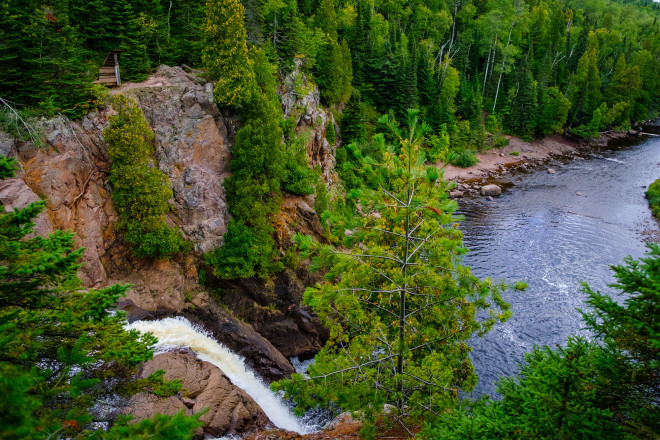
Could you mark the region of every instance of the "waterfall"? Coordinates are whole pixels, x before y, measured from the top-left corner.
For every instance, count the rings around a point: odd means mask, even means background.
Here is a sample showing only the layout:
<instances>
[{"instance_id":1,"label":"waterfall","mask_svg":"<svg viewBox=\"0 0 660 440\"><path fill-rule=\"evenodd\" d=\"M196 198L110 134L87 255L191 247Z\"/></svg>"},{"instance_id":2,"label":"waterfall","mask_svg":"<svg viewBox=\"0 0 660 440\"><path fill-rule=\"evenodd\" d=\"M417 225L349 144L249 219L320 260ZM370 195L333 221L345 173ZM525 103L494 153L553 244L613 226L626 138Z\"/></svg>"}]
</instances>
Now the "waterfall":
<instances>
[{"instance_id":1,"label":"waterfall","mask_svg":"<svg viewBox=\"0 0 660 440\"><path fill-rule=\"evenodd\" d=\"M183 347L192 350L200 360L209 362L221 369L234 385L240 388L253 398L269 418L277 427L302 434L312 432L311 428L303 425L295 416L279 396L272 392L266 384L245 364L243 359L215 340L205 331L192 325L188 320L182 317L168 318L158 321L137 321L126 326L126 330L136 330L142 333L152 333L158 340L156 347L162 351L176 347Z\"/></svg>"}]
</instances>

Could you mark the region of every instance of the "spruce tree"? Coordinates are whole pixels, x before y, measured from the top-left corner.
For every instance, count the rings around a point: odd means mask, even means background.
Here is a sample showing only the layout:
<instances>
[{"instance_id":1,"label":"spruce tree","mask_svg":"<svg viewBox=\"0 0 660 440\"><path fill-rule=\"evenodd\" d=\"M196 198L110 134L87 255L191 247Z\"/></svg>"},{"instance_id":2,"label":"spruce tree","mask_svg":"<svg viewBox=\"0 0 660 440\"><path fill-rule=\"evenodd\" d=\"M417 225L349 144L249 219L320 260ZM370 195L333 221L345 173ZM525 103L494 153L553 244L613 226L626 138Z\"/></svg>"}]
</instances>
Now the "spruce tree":
<instances>
[{"instance_id":1,"label":"spruce tree","mask_svg":"<svg viewBox=\"0 0 660 440\"><path fill-rule=\"evenodd\" d=\"M333 0L321 0L315 14L314 21L315 26L323 30L323 31L332 41L336 41L338 36L337 29L337 20L334 2Z\"/></svg>"},{"instance_id":2,"label":"spruce tree","mask_svg":"<svg viewBox=\"0 0 660 440\"><path fill-rule=\"evenodd\" d=\"M614 105L623 102L629 103L623 119L628 119L633 110L635 101L639 94L641 87L641 80L639 66L626 66L625 55L621 55L616 64L612 78L606 89L605 97L610 105Z\"/></svg>"},{"instance_id":3,"label":"spruce tree","mask_svg":"<svg viewBox=\"0 0 660 440\"><path fill-rule=\"evenodd\" d=\"M214 97L219 106L239 106L249 101L254 79L252 68L252 62L248 56L248 51L246 42L247 36L244 24L244 8L239 0L206 0L206 13L203 26L204 42L202 53L202 62L207 71L210 78L216 81L214 89Z\"/></svg>"},{"instance_id":4,"label":"spruce tree","mask_svg":"<svg viewBox=\"0 0 660 440\"><path fill-rule=\"evenodd\" d=\"M589 120L594 112L599 106L602 100L601 87L601 80L597 65L597 53L596 48L585 52L578 62L578 67L572 79L572 83L570 89L570 98L574 105L571 111L573 122L585 122Z\"/></svg>"},{"instance_id":5,"label":"spruce tree","mask_svg":"<svg viewBox=\"0 0 660 440\"><path fill-rule=\"evenodd\" d=\"M319 315L330 330L330 338L308 371L308 378L297 375L279 384L304 407L320 402L332 402L345 410L369 409L379 411L385 403L396 405L398 418L439 410L455 398L460 389L470 390L477 381L468 354L467 340L473 335L486 333L495 323L508 317L508 306L499 295L499 286L473 277L469 269L456 263L462 250L460 230L454 225L453 211L457 206L447 198L447 183L441 180L435 167L423 168L424 157L419 151L429 127L418 120L418 110L409 110L405 137L390 118L384 117L379 121L390 128L398 144L387 147L384 159L386 182L361 192L359 204L366 215L356 220L360 223L346 243L348 247L337 249L313 244L310 238L298 237L299 245L314 257L314 267L326 270L325 281L307 290L304 299ZM489 310L491 315L484 319L477 318L478 310ZM377 135L377 142L384 143L384 136Z\"/></svg>"},{"instance_id":6,"label":"spruce tree","mask_svg":"<svg viewBox=\"0 0 660 440\"><path fill-rule=\"evenodd\" d=\"M513 99L510 105L510 113L507 118L507 124L512 133L520 136L523 140L531 141L532 137L536 130L538 112L537 99L537 93L531 72L526 69L521 69L521 73L518 76L518 90Z\"/></svg>"}]
</instances>

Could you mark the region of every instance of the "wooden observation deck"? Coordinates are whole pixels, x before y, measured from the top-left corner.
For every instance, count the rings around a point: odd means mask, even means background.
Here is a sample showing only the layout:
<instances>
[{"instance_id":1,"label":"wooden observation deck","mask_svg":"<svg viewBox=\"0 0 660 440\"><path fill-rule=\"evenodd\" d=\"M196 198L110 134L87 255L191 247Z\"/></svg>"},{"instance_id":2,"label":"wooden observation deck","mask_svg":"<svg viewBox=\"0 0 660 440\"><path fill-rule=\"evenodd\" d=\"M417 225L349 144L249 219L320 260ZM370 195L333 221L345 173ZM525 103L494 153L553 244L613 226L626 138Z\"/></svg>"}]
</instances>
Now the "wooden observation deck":
<instances>
[{"instance_id":1,"label":"wooden observation deck","mask_svg":"<svg viewBox=\"0 0 660 440\"><path fill-rule=\"evenodd\" d=\"M99 71L99 79L95 83L103 84L107 86L117 86L121 85L121 81L119 69L120 50L112 50L108 55L105 60Z\"/></svg>"}]
</instances>

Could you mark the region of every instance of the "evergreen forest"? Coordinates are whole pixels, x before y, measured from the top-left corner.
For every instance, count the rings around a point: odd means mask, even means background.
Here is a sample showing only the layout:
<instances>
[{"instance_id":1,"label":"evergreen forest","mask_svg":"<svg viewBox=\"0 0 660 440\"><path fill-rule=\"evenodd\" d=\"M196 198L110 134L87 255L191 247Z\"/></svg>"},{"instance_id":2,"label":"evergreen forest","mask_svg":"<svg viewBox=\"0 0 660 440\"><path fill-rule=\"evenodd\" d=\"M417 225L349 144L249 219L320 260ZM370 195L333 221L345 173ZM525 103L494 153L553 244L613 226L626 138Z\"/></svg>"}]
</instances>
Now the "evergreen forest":
<instances>
[{"instance_id":1,"label":"evergreen forest","mask_svg":"<svg viewBox=\"0 0 660 440\"><path fill-rule=\"evenodd\" d=\"M479 154L506 146L512 137L530 142L554 135L587 144L605 133L624 132L659 115L660 91L660 2L641 0L0 0L0 130L44 150L51 147L38 126L53 117L73 122L97 111L110 111L101 135L107 147L107 187L117 219L116 230L134 260L148 262L192 261L201 287L221 298L221 286L236 283L265 285L276 293L282 274L303 269L315 274L303 298L329 333L306 374L294 373L270 386L294 405L296 415L321 408L335 415L350 410L362 423L359 436L374 440L396 425L407 439L657 439L660 434L660 247L649 243L646 256L611 265L615 281L605 293L583 284L582 323L589 336L575 336L557 347L538 346L526 355L515 376L500 379L495 397L468 398L478 379L470 356L470 338L484 335L514 314L504 295L526 290L524 281L480 279L461 260L466 250L450 192L456 185L442 178L446 166L471 167ZM126 330L126 314L114 308L133 286L120 283L97 289L85 288L78 275L84 250L75 244L73 231L56 231L44 238L32 233L39 214L50 215L47 199L0 213L0 439L199 439L206 410L134 420L120 413L110 424L96 424L98 402L126 400L142 391L163 398L188 395L180 380L165 380L163 370L141 378L139 367L157 353L155 336ZM176 66L212 85L217 113L231 122L231 157L223 188L230 220L221 245L200 252L185 229L167 218L175 210L170 179L155 162L154 131L135 100L98 84L99 71L110 51L119 51L121 82L143 82L162 65ZM307 158L308 139L297 129L295 115L285 117L279 86L293 72L307 82L294 87L301 97L316 86L329 117L322 136L332 148L335 181L331 183ZM291 196L308 200L323 231L322 240L298 233L284 246L278 216ZM0 180L14 179L21 171L21 161L2 150L0 157ZM658 181L647 192L656 217L660 209Z\"/></svg>"}]
</instances>

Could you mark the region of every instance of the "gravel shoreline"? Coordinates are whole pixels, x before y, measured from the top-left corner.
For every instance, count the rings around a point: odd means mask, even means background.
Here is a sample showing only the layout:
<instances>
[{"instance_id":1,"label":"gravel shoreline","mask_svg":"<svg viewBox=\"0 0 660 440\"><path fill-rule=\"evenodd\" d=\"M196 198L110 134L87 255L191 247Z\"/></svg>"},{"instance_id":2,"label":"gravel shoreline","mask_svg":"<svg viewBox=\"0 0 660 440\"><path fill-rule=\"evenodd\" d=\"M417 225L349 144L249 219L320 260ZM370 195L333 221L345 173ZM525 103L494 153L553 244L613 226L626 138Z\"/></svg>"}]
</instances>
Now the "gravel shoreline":
<instances>
[{"instance_id":1,"label":"gravel shoreline","mask_svg":"<svg viewBox=\"0 0 660 440\"><path fill-rule=\"evenodd\" d=\"M530 142L526 142L518 138L506 136L510 141L506 147L500 148L494 148L485 153L477 154L479 162L474 166L466 168L461 168L449 165L444 168L444 178L449 181L456 182L457 186L449 195L454 198L477 195L482 186L488 184L500 184L504 181L509 180L511 176L517 173L541 168L546 165L549 161L557 159L572 159L580 157L587 153L607 146L610 141L627 137L626 133L609 132L603 134L596 140L590 143L580 142L562 135L554 135ZM554 172L553 168L548 168L548 172Z\"/></svg>"}]
</instances>

